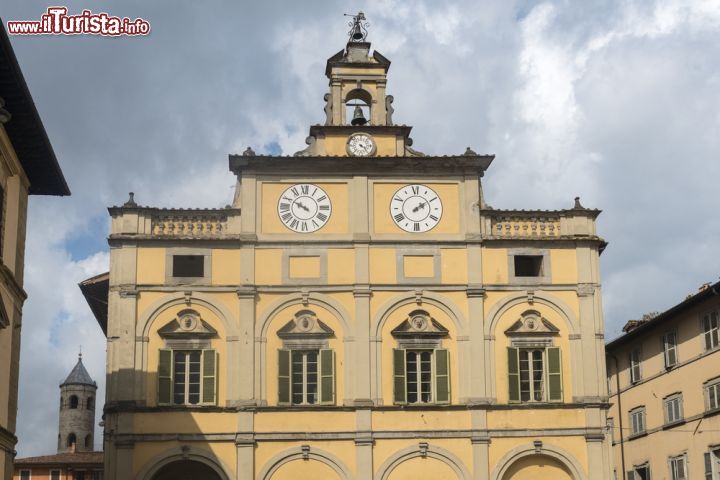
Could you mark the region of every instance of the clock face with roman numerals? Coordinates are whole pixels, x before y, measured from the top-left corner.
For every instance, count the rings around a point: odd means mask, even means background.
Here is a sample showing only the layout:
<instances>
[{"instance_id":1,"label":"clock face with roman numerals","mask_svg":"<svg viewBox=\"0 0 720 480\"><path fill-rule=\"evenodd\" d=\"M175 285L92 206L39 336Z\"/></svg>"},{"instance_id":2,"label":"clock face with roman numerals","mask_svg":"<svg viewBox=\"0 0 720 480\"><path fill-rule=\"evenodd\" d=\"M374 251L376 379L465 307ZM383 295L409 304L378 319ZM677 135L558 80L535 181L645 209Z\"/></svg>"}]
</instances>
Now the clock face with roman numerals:
<instances>
[{"instance_id":1,"label":"clock face with roman numerals","mask_svg":"<svg viewBox=\"0 0 720 480\"><path fill-rule=\"evenodd\" d=\"M441 200L437 193L429 187L423 185L416 184L403 186L393 195L390 204L390 213L396 225L405 231L415 233L428 232L437 225L442 216L443 209Z\"/></svg>"},{"instance_id":2,"label":"clock face with roman numerals","mask_svg":"<svg viewBox=\"0 0 720 480\"><path fill-rule=\"evenodd\" d=\"M310 233L321 229L328 221L331 215L332 207L330 199L324 189L312 184L297 184L289 187L283 192L278 201L278 213L283 224L291 230L300 233Z\"/></svg>"}]
</instances>

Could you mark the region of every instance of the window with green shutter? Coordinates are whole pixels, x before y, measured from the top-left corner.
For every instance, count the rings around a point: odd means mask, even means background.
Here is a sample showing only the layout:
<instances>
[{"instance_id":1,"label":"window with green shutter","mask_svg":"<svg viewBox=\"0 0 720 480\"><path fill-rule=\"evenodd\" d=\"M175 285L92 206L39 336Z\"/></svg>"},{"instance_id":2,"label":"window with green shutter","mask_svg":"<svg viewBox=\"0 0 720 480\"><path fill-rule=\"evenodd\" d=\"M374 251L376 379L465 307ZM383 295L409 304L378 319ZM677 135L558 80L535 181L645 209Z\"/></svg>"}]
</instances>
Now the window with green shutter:
<instances>
[{"instance_id":1,"label":"window with green shutter","mask_svg":"<svg viewBox=\"0 0 720 480\"><path fill-rule=\"evenodd\" d=\"M450 379L449 352L445 349L393 349L393 369L394 403L402 405L407 404L450 404Z\"/></svg>"},{"instance_id":2,"label":"window with green shutter","mask_svg":"<svg viewBox=\"0 0 720 480\"><path fill-rule=\"evenodd\" d=\"M442 404L446 404L450 402L450 383L449 360L449 352L445 349L437 349L434 351L435 359L435 403Z\"/></svg>"},{"instance_id":3,"label":"window with green shutter","mask_svg":"<svg viewBox=\"0 0 720 480\"><path fill-rule=\"evenodd\" d=\"M518 348L508 347L507 351L508 355L508 369L509 391L509 402L520 402L520 382L519 367Z\"/></svg>"},{"instance_id":4,"label":"window with green shutter","mask_svg":"<svg viewBox=\"0 0 720 480\"><path fill-rule=\"evenodd\" d=\"M163 349L159 351L158 378L158 404L172 404L172 350Z\"/></svg>"},{"instance_id":5,"label":"window with green shutter","mask_svg":"<svg viewBox=\"0 0 720 480\"><path fill-rule=\"evenodd\" d=\"M278 404L282 406L286 405L290 405L290 396L291 388L290 384L291 380L290 375L290 350L279 349L278 352Z\"/></svg>"},{"instance_id":6,"label":"window with green shutter","mask_svg":"<svg viewBox=\"0 0 720 480\"><path fill-rule=\"evenodd\" d=\"M558 347L517 348L509 346L507 350L508 358L508 398L510 403L529 402L559 402L563 400L562 377L562 366L561 353Z\"/></svg>"},{"instance_id":7,"label":"window with green shutter","mask_svg":"<svg viewBox=\"0 0 720 480\"><path fill-rule=\"evenodd\" d=\"M560 349L557 347L551 347L547 349L547 365L548 387L548 401L555 402L562 401L563 397L562 388L562 366Z\"/></svg>"},{"instance_id":8,"label":"window with green shutter","mask_svg":"<svg viewBox=\"0 0 720 480\"><path fill-rule=\"evenodd\" d=\"M335 404L335 353L329 349L322 349L320 352L320 364L319 368L320 372L320 403L325 404Z\"/></svg>"},{"instance_id":9,"label":"window with green shutter","mask_svg":"<svg viewBox=\"0 0 720 480\"><path fill-rule=\"evenodd\" d=\"M217 403L217 353L214 349L196 350L183 350L161 349L159 353L158 372L158 405L192 405L213 404Z\"/></svg>"},{"instance_id":10,"label":"window with green shutter","mask_svg":"<svg viewBox=\"0 0 720 480\"><path fill-rule=\"evenodd\" d=\"M311 349L307 350L281 349L278 352L278 404L282 406L297 405L311 405L322 404L326 405L335 403L335 352L331 349Z\"/></svg>"},{"instance_id":11,"label":"window with green shutter","mask_svg":"<svg viewBox=\"0 0 720 480\"><path fill-rule=\"evenodd\" d=\"M202 403L207 404L216 404L216 392L217 384L216 380L217 372L217 354L215 350L207 349L202 351L202 361L203 365L202 370Z\"/></svg>"},{"instance_id":12,"label":"window with green shutter","mask_svg":"<svg viewBox=\"0 0 720 480\"><path fill-rule=\"evenodd\" d=\"M407 402L406 392L405 357L405 350L401 349L393 349L393 355L394 403L399 404L406 404Z\"/></svg>"}]
</instances>

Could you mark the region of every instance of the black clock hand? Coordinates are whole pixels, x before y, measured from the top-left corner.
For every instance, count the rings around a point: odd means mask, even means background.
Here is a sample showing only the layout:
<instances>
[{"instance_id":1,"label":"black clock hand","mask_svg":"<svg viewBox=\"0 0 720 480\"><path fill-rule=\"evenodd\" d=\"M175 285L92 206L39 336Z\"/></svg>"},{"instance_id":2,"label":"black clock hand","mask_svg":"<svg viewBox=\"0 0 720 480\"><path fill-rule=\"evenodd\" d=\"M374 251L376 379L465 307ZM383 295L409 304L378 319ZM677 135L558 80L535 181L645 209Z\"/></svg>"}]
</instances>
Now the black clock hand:
<instances>
[{"instance_id":1,"label":"black clock hand","mask_svg":"<svg viewBox=\"0 0 720 480\"><path fill-rule=\"evenodd\" d=\"M419 204L411 211L416 212L417 212L421 209L425 209L424 208L426 204L427 203L423 202Z\"/></svg>"},{"instance_id":2,"label":"black clock hand","mask_svg":"<svg viewBox=\"0 0 720 480\"><path fill-rule=\"evenodd\" d=\"M295 205L303 209L308 212L311 211L307 207L298 201L299 202L295 202Z\"/></svg>"}]
</instances>

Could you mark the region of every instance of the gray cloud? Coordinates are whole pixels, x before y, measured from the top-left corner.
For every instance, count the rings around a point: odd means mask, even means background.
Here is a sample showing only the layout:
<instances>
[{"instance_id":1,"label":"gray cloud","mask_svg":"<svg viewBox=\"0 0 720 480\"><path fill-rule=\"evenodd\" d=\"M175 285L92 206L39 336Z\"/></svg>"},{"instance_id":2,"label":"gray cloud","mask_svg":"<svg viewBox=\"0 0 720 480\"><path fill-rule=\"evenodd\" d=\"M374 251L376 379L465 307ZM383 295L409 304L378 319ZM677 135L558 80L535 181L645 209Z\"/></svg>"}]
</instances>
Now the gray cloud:
<instances>
[{"instance_id":1,"label":"gray cloud","mask_svg":"<svg viewBox=\"0 0 720 480\"><path fill-rule=\"evenodd\" d=\"M720 7L709 1L590 2L483 2L446 2L377 0L366 5L372 45L393 61L387 90L395 96L396 120L413 125L414 146L428 153L461 153L466 146L498 156L483 181L488 202L496 208L564 208L579 194L586 206L602 208L598 232L611 242L602 259L607 336L615 336L626 319L673 306L702 283L718 278L716 207L720 118L718 106ZM140 203L161 206L222 206L232 199L233 176L227 171L227 154L251 145L260 152L275 144L288 154L303 147L308 125L321 122L325 59L344 47L346 26L340 14L358 8L351 2L143 2L137 1L70 2L71 13L86 8L150 20L153 31L148 38L37 37L12 39L19 60L74 195L69 198L32 198L27 253L27 300L23 335L19 422L20 456L54 451L57 416L57 387L74 363L81 342L90 374L103 385L104 341L76 286L77 281L107 268L107 255L90 239L106 236L107 206L122 203L131 189ZM48 5L17 1L4 7L4 19L36 19Z\"/></svg>"}]
</instances>

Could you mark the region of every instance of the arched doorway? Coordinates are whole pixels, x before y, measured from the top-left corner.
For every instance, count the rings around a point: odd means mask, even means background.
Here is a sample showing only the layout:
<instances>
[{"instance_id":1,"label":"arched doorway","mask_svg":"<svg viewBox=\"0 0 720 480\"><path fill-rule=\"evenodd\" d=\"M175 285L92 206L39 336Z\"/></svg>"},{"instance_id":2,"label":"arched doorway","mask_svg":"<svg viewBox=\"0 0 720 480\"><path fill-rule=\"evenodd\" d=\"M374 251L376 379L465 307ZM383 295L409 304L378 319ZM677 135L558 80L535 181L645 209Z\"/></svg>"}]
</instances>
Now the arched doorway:
<instances>
[{"instance_id":1,"label":"arched doorway","mask_svg":"<svg viewBox=\"0 0 720 480\"><path fill-rule=\"evenodd\" d=\"M214 469L203 463L190 460L178 460L163 466L158 472L153 475L152 480L223 480Z\"/></svg>"},{"instance_id":2,"label":"arched doorway","mask_svg":"<svg viewBox=\"0 0 720 480\"><path fill-rule=\"evenodd\" d=\"M572 474L568 470L566 466L556 459L545 455L530 455L519 459L511 465L502 477L502 480L575 480Z\"/></svg>"}]
</instances>

